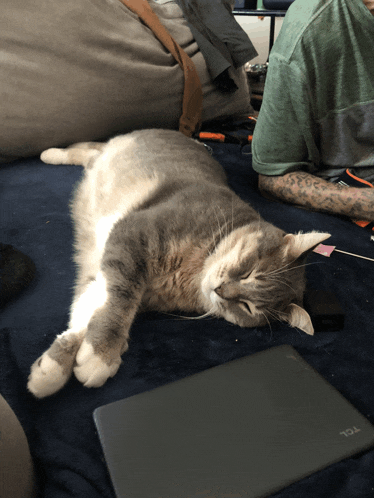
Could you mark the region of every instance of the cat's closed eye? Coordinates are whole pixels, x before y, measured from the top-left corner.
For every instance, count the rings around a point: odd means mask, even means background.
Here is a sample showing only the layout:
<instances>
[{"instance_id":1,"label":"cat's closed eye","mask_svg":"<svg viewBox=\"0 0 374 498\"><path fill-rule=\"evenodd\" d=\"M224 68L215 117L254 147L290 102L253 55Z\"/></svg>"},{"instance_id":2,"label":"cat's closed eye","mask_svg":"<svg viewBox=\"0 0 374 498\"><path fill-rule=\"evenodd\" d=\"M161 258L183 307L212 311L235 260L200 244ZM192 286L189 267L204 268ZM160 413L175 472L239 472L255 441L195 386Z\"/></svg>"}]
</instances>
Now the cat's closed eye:
<instances>
[{"instance_id":1,"label":"cat's closed eye","mask_svg":"<svg viewBox=\"0 0 374 498\"><path fill-rule=\"evenodd\" d=\"M252 272L252 270L251 270L247 272L242 276L241 276L240 280L246 280L251 276Z\"/></svg>"},{"instance_id":2,"label":"cat's closed eye","mask_svg":"<svg viewBox=\"0 0 374 498\"><path fill-rule=\"evenodd\" d=\"M249 302L244 301L240 301L239 304L240 307L247 313L252 314L252 312L248 303Z\"/></svg>"}]
</instances>

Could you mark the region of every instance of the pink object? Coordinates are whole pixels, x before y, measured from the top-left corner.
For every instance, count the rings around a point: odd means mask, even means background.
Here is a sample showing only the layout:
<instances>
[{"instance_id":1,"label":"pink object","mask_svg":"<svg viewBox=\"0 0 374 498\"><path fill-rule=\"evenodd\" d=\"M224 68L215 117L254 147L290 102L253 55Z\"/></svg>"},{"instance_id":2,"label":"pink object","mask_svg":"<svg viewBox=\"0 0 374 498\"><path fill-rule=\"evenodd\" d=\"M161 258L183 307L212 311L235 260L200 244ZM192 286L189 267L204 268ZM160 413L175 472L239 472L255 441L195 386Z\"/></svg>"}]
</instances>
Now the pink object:
<instances>
[{"instance_id":1,"label":"pink object","mask_svg":"<svg viewBox=\"0 0 374 498\"><path fill-rule=\"evenodd\" d=\"M320 244L312 251L324 256L329 257L334 250L336 246L331 246Z\"/></svg>"}]
</instances>

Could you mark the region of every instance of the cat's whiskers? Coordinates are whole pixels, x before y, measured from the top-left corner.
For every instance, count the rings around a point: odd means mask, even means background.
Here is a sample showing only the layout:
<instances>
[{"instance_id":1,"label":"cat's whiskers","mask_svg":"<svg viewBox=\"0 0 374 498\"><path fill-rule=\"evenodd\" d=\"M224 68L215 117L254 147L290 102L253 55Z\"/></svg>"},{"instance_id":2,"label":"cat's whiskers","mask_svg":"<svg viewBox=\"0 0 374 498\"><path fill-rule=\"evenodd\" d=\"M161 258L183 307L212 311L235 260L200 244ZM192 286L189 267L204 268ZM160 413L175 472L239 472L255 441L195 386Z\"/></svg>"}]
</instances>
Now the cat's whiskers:
<instances>
[{"instance_id":1,"label":"cat's whiskers","mask_svg":"<svg viewBox=\"0 0 374 498\"><path fill-rule=\"evenodd\" d=\"M170 316L183 319L190 320L198 320L210 317L210 318L214 318L215 317L214 313L214 309L212 307L212 309L205 313L201 315L197 316L188 316L180 315L164 312L164 314Z\"/></svg>"},{"instance_id":2,"label":"cat's whiskers","mask_svg":"<svg viewBox=\"0 0 374 498\"><path fill-rule=\"evenodd\" d=\"M224 221L224 227L226 230L225 240L227 240L228 235L231 233L229 229L229 221L228 221L224 212L220 206L218 206L222 214ZM231 225L233 226L233 218L231 221Z\"/></svg>"},{"instance_id":3,"label":"cat's whiskers","mask_svg":"<svg viewBox=\"0 0 374 498\"><path fill-rule=\"evenodd\" d=\"M218 230L220 235L218 245L217 243L216 248L221 242L225 238L224 243L227 243L227 239L224 236L221 224L216 210L217 205L214 205L214 213L216 217ZM226 251L226 247L225 245L225 249Z\"/></svg>"},{"instance_id":4,"label":"cat's whiskers","mask_svg":"<svg viewBox=\"0 0 374 498\"><path fill-rule=\"evenodd\" d=\"M310 262L312 263L308 263L300 265L290 268L283 270L276 271L268 273L270 274L272 273L276 275L290 271L300 268L301 268L312 265L317 264L321 264L318 262Z\"/></svg>"},{"instance_id":5,"label":"cat's whiskers","mask_svg":"<svg viewBox=\"0 0 374 498\"><path fill-rule=\"evenodd\" d=\"M222 235L221 223L218 216L217 211L217 207L219 206L215 205L213 206L214 208L214 213L216 217L218 229L221 236L221 238L223 238Z\"/></svg>"},{"instance_id":6,"label":"cat's whiskers","mask_svg":"<svg viewBox=\"0 0 374 498\"><path fill-rule=\"evenodd\" d=\"M266 314L266 312L262 311L261 312L262 316L263 315L267 322L271 330L271 324ZM270 315L272 314L270 313L269 313Z\"/></svg>"},{"instance_id":7,"label":"cat's whiskers","mask_svg":"<svg viewBox=\"0 0 374 498\"><path fill-rule=\"evenodd\" d=\"M277 278L277 276L267 276L267 278L265 279L269 280L282 284L288 287L293 291L295 290L283 279L281 277Z\"/></svg>"},{"instance_id":8,"label":"cat's whiskers","mask_svg":"<svg viewBox=\"0 0 374 498\"><path fill-rule=\"evenodd\" d=\"M215 213L217 220L218 226L220 233L221 237L221 241L223 241L224 245L224 250L226 253L228 241L227 237L228 235L228 230L227 223L225 215L220 206L216 204L214 207L219 209L223 217L224 222L223 225L220 221L216 210L215 209ZM225 232L227 233L224 233L224 229L226 229Z\"/></svg>"},{"instance_id":9,"label":"cat's whiskers","mask_svg":"<svg viewBox=\"0 0 374 498\"><path fill-rule=\"evenodd\" d=\"M271 275L275 275L296 269L308 266L314 264L320 264L320 262L315 262L307 263L290 268L287 268L295 262L297 258L283 266L272 271L262 273L266 276Z\"/></svg>"},{"instance_id":10,"label":"cat's whiskers","mask_svg":"<svg viewBox=\"0 0 374 498\"><path fill-rule=\"evenodd\" d=\"M266 320L269 326L270 332L270 340L272 340L273 336L273 332L270 321L269 320L265 312L261 311L263 312L261 312L264 317Z\"/></svg>"},{"instance_id":11,"label":"cat's whiskers","mask_svg":"<svg viewBox=\"0 0 374 498\"><path fill-rule=\"evenodd\" d=\"M234 230L234 222L233 203L233 199L232 202L232 208L231 221L227 219L226 215L221 206L220 206L216 204L215 207L219 209L222 215L223 219L223 222L220 226L219 222L220 223L216 212L216 215L220 230L221 235L223 234L222 240L223 242L223 248L224 252L228 251L229 247L229 236ZM230 228L231 225L231 230Z\"/></svg>"},{"instance_id":12,"label":"cat's whiskers","mask_svg":"<svg viewBox=\"0 0 374 498\"><path fill-rule=\"evenodd\" d=\"M260 312L265 316L269 324L269 322L268 316L273 320L278 321L278 317L271 308L267 308L265 313L264 311Z\"/></svg>"},{"instance_id":13,"label":"cat's whiskers","mask_svg":"<svg viewBox=\"0 0 374 498\"><path fill-rule=\"evenodd\" d=\"M264 275L270 275L279 273L279 272L285 268L286 268L291 265L297 260L295 259L287 263L283 266L279 267L281 268L275 268L277 269L268 272L264 272Z\"/></svg>"},{"instance_id":14,"label":"cat's whiskers","mask_svg":"<svg viewBox=\"0 0 374 498\"><path fill-rule=\"evenodd\" d=\"M213 254L215 250L217 245L216 238L216 233L213 229L213 228L210 223L209 225L212 233L213 245L212 249L209 249L208 252L209 256ZM208 244L208 248L210 245L211 244Z\"/></svg>"},{"instance_id":15,"label":"cat's whiskers","mask_svg":"<svg viewBox=\"0 0 374 498\"><path fill-rule=\"evenodd\" d=\"M280 311L273 308L268 307L267 310L269 314L274 320L282 322L286 317L286 313Z\"/></svg>"}]
</instances>

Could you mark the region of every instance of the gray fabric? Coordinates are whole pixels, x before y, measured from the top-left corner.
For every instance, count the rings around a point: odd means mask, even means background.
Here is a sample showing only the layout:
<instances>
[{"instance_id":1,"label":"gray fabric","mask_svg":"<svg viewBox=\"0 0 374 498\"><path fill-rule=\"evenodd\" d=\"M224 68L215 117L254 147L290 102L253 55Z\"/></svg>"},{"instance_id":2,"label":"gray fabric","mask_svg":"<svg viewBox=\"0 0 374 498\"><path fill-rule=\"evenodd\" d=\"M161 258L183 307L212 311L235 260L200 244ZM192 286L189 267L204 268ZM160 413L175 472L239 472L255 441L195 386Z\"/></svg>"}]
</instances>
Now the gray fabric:
<instances>
[{"instance_id":1,"label":"gray fabric","mask_svg":"<svg viewBox=\"0 0 374 498\"><path fill-rule=\"evenodd\" d=\"M31 5L23 0L4 0L2 4L0 20L0 97L2 118L0 122L0 163L23 157L36 155L46 148L63 146L82 141L104 140L116 134L144 128L161 128L178 129L181 112L184 81L183 71L173 57L161 44L144 24L118 0L64 0L64 2L36 0ZM168 31L192 59L197 69L203 88L203 121L246 115L251 110L248 84L244 70L231 70L239 90L231 95L218 91L212 81L203 58L178 5L173 1L160 4L150 0L150 4Z\"/></svg>"},{"instance_id":2,"label":"gray fabric","mask_svg":"<svg viewBox=\"0 0 374 498\"><path fill-rule=\"evenodd\" d=\"M258 55L258 54L248 36L238 23L232 14L231 6L231 2L227 0L176 0L189 24L192 33L205 59L210 74L213 80L230 67L238 68Z\"/></svg>"}]
</instances>

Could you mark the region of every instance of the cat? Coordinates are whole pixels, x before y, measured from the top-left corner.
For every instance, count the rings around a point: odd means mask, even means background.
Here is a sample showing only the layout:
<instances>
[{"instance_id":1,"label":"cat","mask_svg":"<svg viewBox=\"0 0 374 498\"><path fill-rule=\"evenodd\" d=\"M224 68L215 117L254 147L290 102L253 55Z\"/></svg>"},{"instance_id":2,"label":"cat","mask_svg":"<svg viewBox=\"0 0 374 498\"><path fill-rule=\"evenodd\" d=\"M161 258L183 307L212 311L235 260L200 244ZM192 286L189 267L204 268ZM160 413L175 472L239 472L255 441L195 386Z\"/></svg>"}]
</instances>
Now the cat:
<instances>
[{"instance_id":1,"label":"cat","mask_svg":"<svg viewBox=\"0 0 374 498\"><path fill-rule=\"evenodd\" d=\"M188 312L223 318L242 327L264 326L274 319L285 321L309 334L314 334L311 319L302 306L305 283L305 258L310 251L331 234L317 232L289 234L262 219L252 207L240 199L228 186L224 170L203 145L177 131L156 129L137 131L111 139L108 143L91 143L77 144L65 149L48 149L40 155L45 163L82 165L86 169L73 197L71 210L75 231L75 261L77 265L77 276L68 329L57 337L48 350L32 365L27 388L38 398L53 394L63 387L73 372L79 381L88 387L100 387L117 372L121 362L121 356L128 348L129 331L136 314L147 310Z\"/></svg>"}]
</instances>

